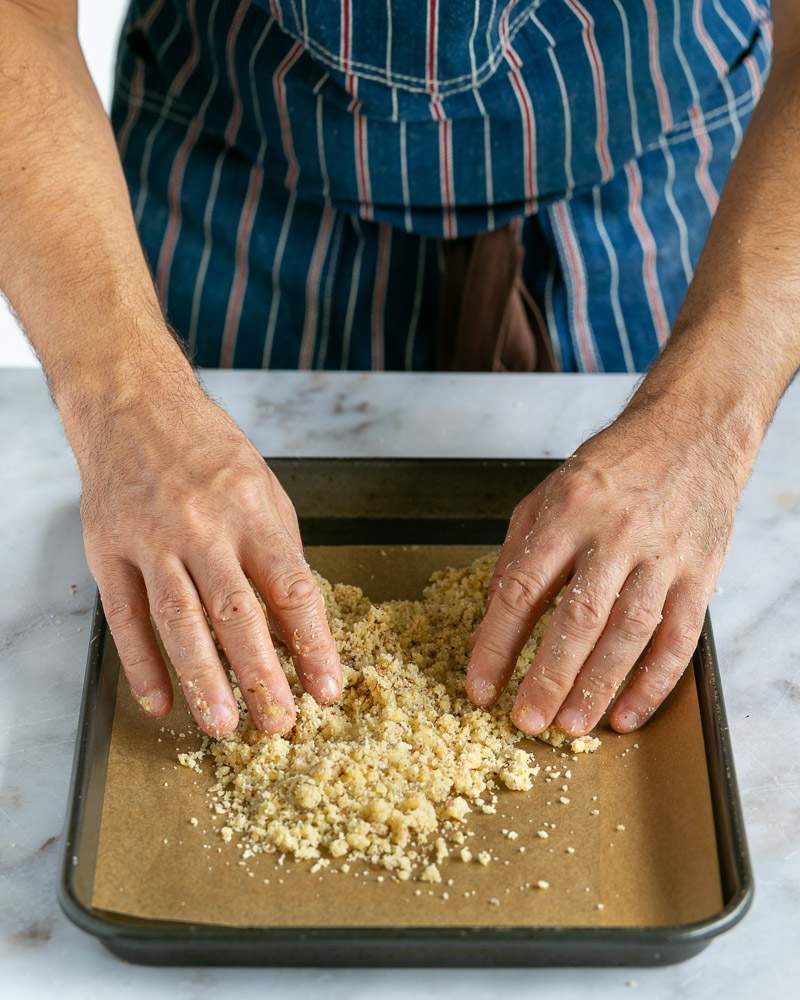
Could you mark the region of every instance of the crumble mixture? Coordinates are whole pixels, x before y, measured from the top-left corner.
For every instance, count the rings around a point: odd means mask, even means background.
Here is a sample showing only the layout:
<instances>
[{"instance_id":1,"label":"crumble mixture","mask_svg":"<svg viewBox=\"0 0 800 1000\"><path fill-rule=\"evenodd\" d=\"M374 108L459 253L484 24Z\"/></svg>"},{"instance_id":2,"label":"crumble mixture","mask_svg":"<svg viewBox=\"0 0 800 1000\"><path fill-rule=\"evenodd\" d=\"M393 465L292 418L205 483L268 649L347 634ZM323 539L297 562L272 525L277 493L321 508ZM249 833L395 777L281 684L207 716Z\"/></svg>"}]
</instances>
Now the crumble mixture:
<instances>
[{"instance_id":1,"label":"crumble mixture","mask_svg":"<svg viewBox=\"0 0 800 1000\"><path fill-rule=\"evenodd\" d=\"M240 691L234 688L242 718L237 731L217 741L205 740L201 750L178 755L181 763L199 771L202 758L212 762L215 781L209 791L211 807L225 822L219 832L225 842L235 841L247 859L260 853L274 853L312 862L314 871L335 863L345 872L354 860L379 865L400 880L442 881L438 866L448 856L487 865L492 859L487 851L473 855L467 846L469 812L495 813L498 790L529 791L541 769L532 752L520 746L522 736L508 718L516 688L530 663L549 615L543 618L520 656L510 685L490 710L475 708L463 691L470 635L480 622L497 553L489 553L465 568L434 572L421 600L372 604L359 588L318 579L341 660L346 686L337 704L323 708L301 689L288 650L277 643L278 654L299 703L295 729L285 736L269 736L252 728ZM540 738L573 754L596 750L600 741L593 736L571 740L552 728Z\"/></svg>"}]
</instances>

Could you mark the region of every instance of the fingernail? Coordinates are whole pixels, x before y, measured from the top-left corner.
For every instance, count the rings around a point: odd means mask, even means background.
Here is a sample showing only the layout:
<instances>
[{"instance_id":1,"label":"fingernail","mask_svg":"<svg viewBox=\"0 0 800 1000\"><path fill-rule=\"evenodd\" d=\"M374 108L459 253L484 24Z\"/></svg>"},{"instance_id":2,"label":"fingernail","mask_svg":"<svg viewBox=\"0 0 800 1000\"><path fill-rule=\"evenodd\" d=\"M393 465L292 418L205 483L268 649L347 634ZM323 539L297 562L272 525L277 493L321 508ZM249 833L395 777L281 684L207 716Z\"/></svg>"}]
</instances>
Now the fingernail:
<instances>
[{"instance_id":1,"label":"fingernail","mask_svg":"<svg viewBox=\"0 0 800 1000\"><path fill-rule=\"evenodd\" d=\"M157 716L162 714L169 708L169 699L165 693L160 689L154 689L146 694L138 697L137 700L144 711L148 714Z\"/></svg>"},{"instance_id":2,"label":"fingernail","mask_svg":"<svg viewBox=\"0 0 800 1000\"><path fill-rule=\"evenodd\" d=\"M587 727L584 715L580 710L573 708L564 708L558 715L556 721L557 725L566 733L570 735L576 735Z\"/></svg>"},{"instance_id":3,"label":"fingernail","mask_svg":"<svg viewBox=\"0 0 800 1000\"><path fill-rule=\"evenodd\" d=\"M236 726L238 722L238 710L227 702L208 704L207 713L204 713L204 718L207 718L208 730L211 731L211 735L220 736L232 731Z\"/></svg>"},{"instance_id":4,"label":"fingernail","mask_svg":"<svg viewBox=\"0 0 800 1000\"><path fill-rule=\"evenodd\" d=\"M631 710L625 710L618 713L615 720L616 724L615 728L624 732L629 732L637 728L640 724L640 718L638 714Z\"/></svg>"},{"instance_id":5,"label":"fingernail","mask_svg":"<svg viewBox=\"0 0 800 1000\"><path fill-rule=\"evenodd\" d=\"M293 728L296 717L295 712L278 703L274 703L266 705L260 705L259 710L259 728L270 734L284 734Z\"/></svg>"},{"instance_id":6,"label":"fingernail","mask_svg":"<svg viewBox=\"0 0 800 1000\"><path fill-rule=\"evenodd\" d=\"M471 701L480 707L484 707L489 705L496 699L497 691L496 685L489 681L483 678L477 678L470 683Z\"/></svg>"},{"instance_id":7,"label":"fingernail","mask_svg":"<svg viewBox=\"0 0 800 1000\"><path fill-rule=\"evenodd\" d=\"M529 705L523 705L515 708L512 712L512 720L519 730L527 734L535 735L542 731L546 726L546 721L545 717L541 711L533 706Z\"/></svg>"},{"instance_id":8,"label":"fingernail","mask_svg":"<svg viewBox=\"0 0 800 1000\"><path fill-rule=\"evenodd\" d=\"M330 674L325 674L319 680L317 685L318 695L318 701L326 705L336 701L340 695L341 689L340 685L336 678Z\"/></svg>"}]
</instances>

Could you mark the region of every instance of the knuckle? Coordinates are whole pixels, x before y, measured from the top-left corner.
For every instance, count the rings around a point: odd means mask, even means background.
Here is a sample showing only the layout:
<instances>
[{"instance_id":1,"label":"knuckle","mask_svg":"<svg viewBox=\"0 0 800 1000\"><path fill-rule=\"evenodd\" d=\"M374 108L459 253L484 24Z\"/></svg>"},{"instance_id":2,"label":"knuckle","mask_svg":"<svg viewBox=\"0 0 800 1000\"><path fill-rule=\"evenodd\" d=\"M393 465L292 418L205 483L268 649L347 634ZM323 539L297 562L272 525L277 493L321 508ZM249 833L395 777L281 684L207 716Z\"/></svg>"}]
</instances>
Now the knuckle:
<instances>
[{"instance_id":1,"label":"knuckle","mask_svg":"<svg viewBox=\"0 0 800 1000\"><path fill-rule=\"evenodd\" d=\"M515 566L500 576L496 581L493 593L494 597L499 600L511 614L517 617L526 617L529 611L541 598L547 587L547 582L542 574L534 570L525 569L519 566Z\"/></svg>"},{"instance_id":2,"label":"knuckle","mask_svg":"<svg viewBox=\"0 0 800 1000\"><path fill-rule=\"evenodd\" d=\"M254 515L263 513L267 502L267 495L265 475L247 471L238 473L234 479L232 485L233 495L239 508L247 515Z\"/></svg>"},{"instance_id":3,"label":"knuckle","mask_svg":"<svg viewBox=\"0 0 800 1000\"><path fill-rule=\"evenodd\" d=\"M670 627L665 636L665 647L668 653L675 661L681 665L681 669L687 665L694 653L697 644L700 628L687 622L682 622Z\"/></svg>"},{"instance_id":4,"label":"knuckle","mask_svg":"<svg viewBox=\"0 0 800 1000\"><path fill-rule=\"evenodd\" d=\"M620 638L631 643L642 643L647 641L653 633L660 620L660 616L650 606L638 604L628 606L621 611L615 622L615 630Z\"/></svg>"},{"instance_id":5,"label":"knuckle","mask_svg":"<svg viewBox=\"0 0 800 1000\"><path fill-rule=\"evenodd\" d=\"M161 585L154 598L152 607L153 615L159 628L171 631L190 627L196 624L198 619L198 612L186 591L184 587L176 582L168 582Z\"/></svg>"},{"instance_id":6,"label":"knuckle","mask_svg":"<svg viewBox=\"0 0 800 1000\"><path fill-rule=\"evenodd\" d=\"M654 669L649 670L642 682L641 689L646 699L642 707L648 709L665 698L674 686L680 673L670 669L662 663Z\"/></svg>"},{"instance_id":7,"label":"knuckle","mask_svg":"<svg viewBox=\"0 0 800 1000\"><path fill-rule=\"evenodd\" d=\"M113 634L117 635L126 632L137 623L138 619L137 611L127 595L113 594L103 599L103 608L107 622Z\"/></svg>"},{"instance_id":8,"label":"knuckle","mask_svg":"<svg viewBox=\"0 0 800 1000\"><path fill-rule=\"evenodd\" d=\"M538 691L546 696L549 701L556 699L562 699L569 689L571 678L561 671L549 669L541 672L535 680L535 684Z\"/></svg>"},{"instance_id":9,"label":"knuckle","mask_svg":"<svg viewBox=\"0 0 800 1000\"><path fill-rule=\"evenodd\" d=\"M598 670L593 672L587 683L586 690L590 693L586 699L590 703L594 702L596 707L597 702L608 703L616 694L622 681L612 671Z\"/></svg>"},{"instance_id":10,"label":"knuckle","mask_svg":"<svg viewBox=\"0 0 800 1000\"><path fill-rule=\"evenodd\" d=\"M248 589L233 587L215 591L210 598L207 610L214 624L231 629L239 627L244 628L250 627L257 622L261 613L260 606L253 592Z\"/></svg>"},{"instance_id":11,"label":"knuckle","mask_svg":"<svg viewBox=\"0 0 800 1000\"><path fill-rule=\"evenodd\" d=\"M603 610L598 600L582 591L578 593L574 588L572 590L559 607L563 607L562 620L566 631L582 636L587 634L596 632L603 624Z\"/></svg>"},{"instance_id":12,"label":"knuckle","mask_svg":"<svg viewBox=\"0 0 800 1000\"><path fill-rule=\"evenodd\" d=\"M289 612L305 610L309 610L320 601L320 596L315 583L309 572L304 568L298 566L284 569L277 573L270 582L270 597L274 609L279 612Z\"/></svg>"}]
</instances>

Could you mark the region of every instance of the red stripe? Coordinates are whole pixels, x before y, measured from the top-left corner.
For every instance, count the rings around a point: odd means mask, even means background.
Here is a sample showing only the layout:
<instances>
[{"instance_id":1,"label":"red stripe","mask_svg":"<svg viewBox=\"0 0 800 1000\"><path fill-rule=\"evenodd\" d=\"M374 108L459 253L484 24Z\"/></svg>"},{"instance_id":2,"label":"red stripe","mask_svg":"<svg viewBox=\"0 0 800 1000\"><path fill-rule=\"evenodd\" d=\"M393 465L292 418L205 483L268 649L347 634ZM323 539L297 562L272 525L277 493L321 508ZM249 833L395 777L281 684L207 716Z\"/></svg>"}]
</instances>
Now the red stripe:
<instances>
[{"instance_id":1,"label":"red stripe","mask_svg":"<svg viewBox=\"0 0 800 1000\"><path fill-rule=\"evenodd\" d=\"M349 93L353 93L353 87L354 79L350 71L351 48L352 42L352 21L351 0L342 0L341 19L341 37L340 41L341 57L342 66L345 74L345 88Z\"/></svg>"},{"instance_id":2,"label":"red stripe","mask_svg":"<svg viewBox=\"0 0 800 1000\"><path fill-rule=\"evenodd\" d=\"M533 111L528 92L524 85L518 70L514 68L509 74L523 115L524 129L524 161L525 177L526 211L532 211L535 206L537 191L535 172L534 128Z\"/></svg>"},{"instance_id":3,"label":"red stripe","mask_svg":"<svg viewBox=\"0 0 800 1000\"><path fill-rule=\"evenodd\" d=\"M592 69L597 121L596 151L601 167L603 179L609 179L613 173L608 146L608 125L605 77L602 62L594 35L594 20L577 0L565 0L583 24L582 36Z\"/></svg>"},{"instance_id":4,"label":"red stripe","mask_svg":"<svg viewBox=\"0 0 800 1000\"><path fill-rule=\"evenodd\" d=\"M143 96L144 70L144 65L143 61L137 61L136 69L132 80L129 107L125 120L119 132L117 140L120 158L124 158L131 130L138 116Z\"/></svg>"},{"instance_id":5,"label":"red stripe","mask_svg":"<svg viewBox=\"0 0 800 1000\"><path fill-rule=\"evenodd\" d=\"M168 299L170 271L181 220L180 195L184 173L190 150L196 141L202 126L202 120L195 117L176 155L170 172L167 195L169 208L169 220L159 254L156 271L156 282L161 298L162 303L165 307ZM199 62L200 44L196 21L196 0L188 0L187 15L193 36L192 49L189 56L177 74L170 89L170 97L178 94Z\"/></svg>"},{"instance_id":6,"label":"red stripe","mask_svg":"<svg viewBox=\"0 0 800 1000\"><path fill-rule=\"evenodd\" d=\"M574 318L583 367L586 372L598 371L590 332L586 320L587 293L578 249L573 237L570 223L565 204L562 200L554 206L554 211L557 216L563 239L573 286L574 298L572 313Z\"/></svg>"},{"instance_id":7,"label":"red stripe","mask_svg":"<svg viewBox=\"0 0 800 1000\"><path fill-rule=\"evenodd\" d=\"M517 0L510 0L502 13L500 21L500 34L504 53L517 69L522 66L522 61L511 45L509 35L509 29L508 25L510 12Z\"/></svg>"},{"instance_id":8,"label":"red stripe","mask_svg":"<svg viewBox=\"0 0 800 1000\"><path fill-rule=\"evenodd\" d=\"M149 29L151 27L164 5L165 0L157 0L145 14L142 20L142 25L145 29Z\"/></svg>"},{"instance_id":9,"label":"red stripe","mask_svg":"<svg viewBox=\"0 0 800 1000\"><path fill-rule=\"evenodd\" d=\"M455 220L453 213L452 165L451 144L452 140L451 131L452 122L448 119L442 118L439 125L440 169L440 180L443 209L443 232L445 238L453 238L456 234Z\"/></svg>"},{"instance_id":10,"label":"red stripe","mask_svg":"<svg viewBox=\"0 0 800 1000\"><path fill-rule=\"evenodd\" d=\"M648 31L648 48L650 71L655 87L662 129L665 133L672 128L673 123L667 88L661 71L659 57L659 33L657 16L653 4L653 0L645 0Z\"/></svg>"},{"instance_id":11,"label":"red stripe","mask_svg":"<svg viewBox=\"0 0 800 1000\"><path fill-rule=\"evenodd\" d=\"M381 224L379 230L379 236L375 283L373 292L372 315L372 370L384 370L384 331L386 292L388 284L388 276L391 253L391 227L386 224Z\"/></svg>"},{"instance_id":12,"label":"red stripe","mask_svg":"<svg viewBox=\"0 0 800 1000\"><path fill-rule=\"evenodd\" d=\"M319 289L322 270L330 239L335 212L330 206L324 206L306 280L306 293L305 314L298 368L304 370L309 369L312 363L318 322L319 304Z\"/></svg>"},{"instance_id":13,"label":"red stripe","mask_svg":"<svg viewBox=\"0 0 800 1000\"><path fill-rule=\"evenodd\" d=\"M225 140L227 145L232 145L238 132L242 117L242 102L235 70L234 59L234 50L246 11L250 4L250 0L246 0L245 4L241 3L237 9L230 27L226 44L226 61L229 80L234 97L234 106L225 133Z\"/></svg>"},{"instance_id":14,"label":"red stripe","mask_svg":"<svg viewBox=\"0 0 800 1000\"><path fill-rule=\"evenodd\" d=\"M364 116L356 114L354 118L354 131L358 190L361 216L368 220L372 219L373 211L368 163L367 130L367 122Z\"/></svg>"},{"instance_id":15,"label":"red stripe","mask_svg":"<svg viewBox=\"0 0 800 1000\"><path fill-rule=\"evenodd\" d=\"M628 180L630 196L629 201L629 214L632 224L643 250L643 277L649 306L659 346L664 346L669 335L669 327L659 286L656 268L656 248L654 240L642 210L642 190L640 174L636 163L627 163L625 169Z\"/></svg>"},{"instance_id":16,"label":"red stripe","mask_svg":"<svg viewBox=\"0 0 800 1000\"><path fill-rule=\"evenodd\" d=\"M701 11L697 0L694 0L692 15L693 24L695 32L717 73L722 77L727 76L728 68L727 64L721 55L718 49L706 30Z\"/></svg>"},{"instance_id":17,"label":"red stripe","mask_svg":"<svg viewBox=\"0 0 800 1000\"><path fill-rule=\"evenodd\" d=\"M709 211L713 216L718 204L719 196L711 180L708 168L711 156L712 149L710 141L705 131L703 119L697 107L693 105L689 110L690 119L692 123L692 130L698 146L700 157L695 170L695 177Z\"/></svg>"},{"instance_id":18,"label":"red stripe","mask_svg":"<svg viewBox=\"0 0 800 1000\"><path fill-rule=\"evenodd\" d=\"M273 91L279 114L282 144L287 161L287 172L285 180L285 185L288 190L294 190L299 173L299 165L296 158L286 99L285 78L289 70L296 63L303 51L301 43L295 42L276 70L273 82Z\"/></svg>"},{"instance_id":19,"label":"red stripe","mask_svg":"<svg viewBox=\"0 0 800 1000\"><path fill-rule=\"evenodd\" d=\"M428 54L427 65L428 87L431 92L435 92L436 88L438 25L438 8L437 0L429 0L428 9Z\"/></svg>"},{"instance_id":20,"label":"red stripe","mask_svg":"<svg viewBox=\"0 0 800 1000\"><path fill-rule=\"evenodd\" d=\"M228 368L233 366L234 354L244 296L249 276L249 246L254 220L262 186L263 170L255 164L251 169L246 196L239 222L236 240L236 252L234 276L227 307L221 349L221 367Z\"/></svg>"}]
</instances>

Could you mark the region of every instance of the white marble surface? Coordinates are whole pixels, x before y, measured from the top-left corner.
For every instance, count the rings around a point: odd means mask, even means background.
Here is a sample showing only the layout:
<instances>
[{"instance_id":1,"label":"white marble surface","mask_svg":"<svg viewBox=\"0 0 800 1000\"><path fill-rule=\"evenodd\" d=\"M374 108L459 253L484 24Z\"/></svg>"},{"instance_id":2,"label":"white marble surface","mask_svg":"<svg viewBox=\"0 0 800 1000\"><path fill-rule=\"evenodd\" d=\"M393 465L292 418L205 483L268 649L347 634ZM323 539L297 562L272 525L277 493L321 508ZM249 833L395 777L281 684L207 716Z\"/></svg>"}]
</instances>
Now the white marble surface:
<instances>
[{"instance_id":1,"label":"white marble surface","mask_svg":"<svg viewBox=\"0 0 800 1000\"><path fill-rule=\"evenodd\" d=\"M757 884L756 902L745 922L688 964L657 970L364 970L360 971L150 969L125 966L66 921L56 903L57 870L93 592L81 550L77 473L39 375L36 371L0 370L0 554L0 906L0 996L9 997L166 996L203 999L259 989L274 997L430 997L489 998L511 990L518 997L626 996L711 998L792 995L800 978L800 768L796 741L800 727L800 465L800 384L787 392L742 502L733 545L712 607ZM515 456L563 455L615 414L634 384L627 376L491 376L315 375L214 372L205 377L208 385L267 454Z\"/></svg>"}]
</instances>

